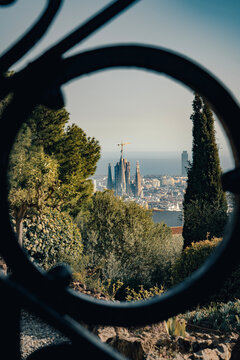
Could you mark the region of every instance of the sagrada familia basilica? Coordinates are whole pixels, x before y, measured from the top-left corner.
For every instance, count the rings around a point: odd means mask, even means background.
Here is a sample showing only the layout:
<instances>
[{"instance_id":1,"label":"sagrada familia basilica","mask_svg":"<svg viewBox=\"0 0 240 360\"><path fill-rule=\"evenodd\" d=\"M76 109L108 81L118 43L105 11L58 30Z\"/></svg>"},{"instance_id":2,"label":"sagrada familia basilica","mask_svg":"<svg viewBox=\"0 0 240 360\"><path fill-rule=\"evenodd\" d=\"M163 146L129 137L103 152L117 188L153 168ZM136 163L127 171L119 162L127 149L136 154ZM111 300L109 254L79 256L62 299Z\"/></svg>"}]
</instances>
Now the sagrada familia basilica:
<instances>
[{"instance_id":1,"label":"sagrada familia basilica","mask_svg":"<svg viewBox=\"0 0 240 360\"><path fill-rule=\"evenodd\" d=\"M122 143L118 144L121 148L121 155L119 160L114 167L114 180L112 174L111 164L108 165L108 171L107 188L115 191L115 195L123 196L125 195L137 197L141 197L142 192L141 177L139 163L137 160L136 166L135 181L131 180L130 171L130 162L123 158L123 146L128 143Z\"/></svg>"}]
</instances>

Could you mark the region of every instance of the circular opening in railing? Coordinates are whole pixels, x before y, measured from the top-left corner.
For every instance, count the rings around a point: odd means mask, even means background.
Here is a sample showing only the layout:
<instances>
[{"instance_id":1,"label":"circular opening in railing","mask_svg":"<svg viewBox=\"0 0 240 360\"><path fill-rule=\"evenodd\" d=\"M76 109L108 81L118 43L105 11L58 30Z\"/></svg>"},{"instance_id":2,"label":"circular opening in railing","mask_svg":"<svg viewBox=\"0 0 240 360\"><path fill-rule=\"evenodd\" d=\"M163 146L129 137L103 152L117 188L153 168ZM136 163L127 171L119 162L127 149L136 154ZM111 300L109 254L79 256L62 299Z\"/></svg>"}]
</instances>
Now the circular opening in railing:
<instances>
[{"instance_id":1,"label":"circular opening in railing","mask_svg":"<svg viewBox=\"0 0 240 360\"><path fill-rule=\"evenodd\" d=\"M41 105L37 106L18 134L10 157L9 176L10 189L9 194L10 216L19 242L37 265L47 270L60 263L68 263L73 271L73 288L102 299L119 300L143 300L155 295L160 295L183 280L201 266L222 239L224 227L234 207L234 200L230 194L223 192L221 185L221 173L233 169L234 163L229 143L215 115L204 98L168 79L141 71L129 70L111 70L91 76L64 86L66 97L66 108L56 111L50 110Z\"/></svg>"}]
</instances>

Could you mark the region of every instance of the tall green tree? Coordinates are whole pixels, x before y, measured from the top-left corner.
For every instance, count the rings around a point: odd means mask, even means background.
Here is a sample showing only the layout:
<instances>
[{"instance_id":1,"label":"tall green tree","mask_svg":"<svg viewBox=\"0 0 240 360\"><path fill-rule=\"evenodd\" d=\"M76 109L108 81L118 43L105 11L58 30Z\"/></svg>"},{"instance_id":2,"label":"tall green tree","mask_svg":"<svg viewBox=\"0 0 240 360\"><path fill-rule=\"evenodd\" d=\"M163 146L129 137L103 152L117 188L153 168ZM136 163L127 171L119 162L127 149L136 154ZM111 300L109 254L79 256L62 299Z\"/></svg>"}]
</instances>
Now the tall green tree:
<instances>
[{"instance_id":1,"label":"tall green tree","mask_svg":"<svg viewBox=\"0 0 240 360\"><path fill-rule=\"evenodd\" d=\"M23 219L33 211L42 212L46 206L54 206L53 201L53 195L60 185L58 177L58 164L56 160L45 154L42 147L32 145L31 129L25 124L18 134L10 156L8 176L9 180L9 196L8 196L11 213L14 220L19 243L22 245Z\"/></svg>"},{"instance_id":2,"label":"tall green tree","mask_svg":"<svg viewBox=\"0 0 240 360\"><path fill-rule=\"evenodd\" d=\"M221 182L221 170L217 144L216 143L214 125L214 119L213 114L206 101L196 93L193 103L193 111L191 118L193 125L193 135L192 162L189 167L188 174L187 186L183 204L184 220L183 234L185 247L194 242L209 238L222 236L225 223L227 219L227 202L225 194L222 189Z\"/></svg>"},{"instance_id":3,"label":"tall green tree","mask_svg":"<svg viewBox=\"0 0 240 360\"><path fill-rule=\"evenodd\" d=\"M89 199L93 191L92 181L87 179L95 173L97 162L100 157L100 146L98 141L94 138L88 137L84 131L76 125L74 124L67 127L63 135L55 148L54 155L58 161L59 165L59 176L62 186L62 191L61 195L63 208L69 211L71 215L76 216L81 209L84 202Z\"/></svg>"},{"instance_id":4,"label":"tall green tree","mask_svg":"<svg viewBox=\"0 0 240 360\"><path fill-rule=\"evenodd\" d=\"M87 137L84 131L76 125L65 127L69 117L68 112L64 109L56 111L50 110L40 105L36 107L27 122L23 125L16 138L10 157L10 161L8 174L9 180L9 201L11 213L15 222L19 243L22 244L22 228L24 218L35 212L41 212L48 207L57 207L62 210L65 210L75 216L83 206L83 204L91 197L93 188L92 181L87 178L95 172L97 162L100 157L100 147L98 141L93 138ZM0 111L3 106L6 104L0 104Z\"/></svg>"},{"instance_id":5,"label":"tall green tree","mask_svg":"<svg viewBox=\"0 0 240 360\"><path fill-rule=\"evenodd\" d=\"M44 152L57 160L59 167L59 179L61 183L61 188L58 194L59 203L64 210L69 211L71 215L76 216L85 202L89 199L92 194L93 188L92 181L87 179L95 173L97 162L100 157L100 147L99 143L95 138L88 137L84 131L75 124L70 126L66 126L69 119L69 114L64 108L57 111L51 110L41 105L36 107L28 120L28 124L32 132L32 139L35 146L43 146Z\"/></svg>"},{"instance_id":6,"label":"tall green tree","mask_svg":"<svg viewBox=\"0 0 240 360\"><path fill-rule=\"evenodd\" d=\"M51 155L55 154L57 145L64 135L66 126L69 119L69 114L65 108L58 110L53 110L41 105L37 105L27 121L27 123L31 130L32 134L32 139L35 146L43 146L44 151L47 155Z\"/></svg>"}]
</instances>

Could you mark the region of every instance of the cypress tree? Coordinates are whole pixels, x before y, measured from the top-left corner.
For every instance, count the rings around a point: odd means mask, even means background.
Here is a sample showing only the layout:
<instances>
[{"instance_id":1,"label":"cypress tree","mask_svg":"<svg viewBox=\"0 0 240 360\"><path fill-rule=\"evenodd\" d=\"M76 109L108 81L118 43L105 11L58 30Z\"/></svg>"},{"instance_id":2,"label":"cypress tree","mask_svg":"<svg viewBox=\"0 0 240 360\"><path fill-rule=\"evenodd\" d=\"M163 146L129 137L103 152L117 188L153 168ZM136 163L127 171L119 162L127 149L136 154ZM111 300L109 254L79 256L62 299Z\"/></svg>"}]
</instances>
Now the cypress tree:
<instances>
[{"instance_id":1,"label":"cypress tree","mask_svg":"<svg viewBox=\"0 0 240 360\"><path fill-rule=\"evenodd\" d=\"M214 121L213 113L204 99L196 94L193 103L193 112L190 118L193 123L193 130L192 163L189 164L187 186L183 204L184 220L183 232L184 242L184 247L188 246L193 242L222 236L224 227L227 219L227 203L226 196L222 189L221 182L221 170L218 150L215 138Z\"/></svg>"}]
</instances>

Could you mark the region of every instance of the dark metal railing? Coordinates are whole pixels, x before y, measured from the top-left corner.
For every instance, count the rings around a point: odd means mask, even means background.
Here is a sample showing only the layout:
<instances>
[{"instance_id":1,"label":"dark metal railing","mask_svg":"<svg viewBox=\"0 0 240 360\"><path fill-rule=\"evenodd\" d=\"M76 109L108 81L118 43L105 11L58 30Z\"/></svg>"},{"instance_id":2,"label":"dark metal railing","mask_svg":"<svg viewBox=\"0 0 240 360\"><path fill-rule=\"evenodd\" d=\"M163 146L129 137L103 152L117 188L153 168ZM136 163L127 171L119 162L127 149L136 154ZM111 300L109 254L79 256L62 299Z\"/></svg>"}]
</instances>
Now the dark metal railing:
<instances>
[{"instance_id":1,"label":"dark metal railing","mask_svg":"<svg viewBox=\"0 0 240 360\"><path fill-rule=\"evenodd\" d=\"M144 45L120 45L103 47L64 58L63 54L123 11L129 6L134 4L137 0L119 0L112 3L23 69L10 77L5 77L4 73L39 41L52 21L61 4L60 0L49 0L46 9L37 22L27 33L0 58L0 100L11 93L12 97L9 105L4 109L1 120L0 162L1 166L0 182L1 232L0 252L7 264L11 269L11 275L0 275L1 303L0 317L1 321L0 337L2 354L6 349L9 359L20 359L19 337L20 309L25 308L38 315L64 334L71 340L71 345L63 345L62 353L67 352L69 358L73 357L75 348L81 348L81 355L86 349L88 358L109 359L123 359L123 357L107 345L102 343L79 323L121 326L136 326L156 323L186 310L199 302L207 295L217 290L239 261L240 217L239 205L240 177L239 158L240 154L239 133L240 109L228 91L206 70L186 57L159 47ZM176 80L205 97L219 118L230 140L235 160L236 169L223 175L222 181L224 189L235 194L236 206L231 220L225 230L224 238L217 250L200 269L187 279L161 296L141 302L129 303L123 302L117 303L94 299L86 295L74 292L67 286L71 271L66 267L60 266L48 272L42 271L35 267L19 245L12 229L9 217L7 175L9 154L19 128L37 104L42 104L54 109L60 108L65 104L60 86L76 78L109 68L130 68L145 69L158 74L164 74ZM0 0L0 5L10 4L11 0ZM12 346L8 347L10 338Z\"/></svg>"}]
</instances>

